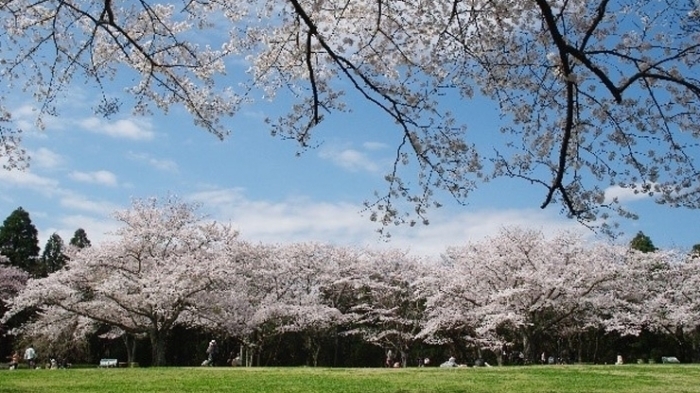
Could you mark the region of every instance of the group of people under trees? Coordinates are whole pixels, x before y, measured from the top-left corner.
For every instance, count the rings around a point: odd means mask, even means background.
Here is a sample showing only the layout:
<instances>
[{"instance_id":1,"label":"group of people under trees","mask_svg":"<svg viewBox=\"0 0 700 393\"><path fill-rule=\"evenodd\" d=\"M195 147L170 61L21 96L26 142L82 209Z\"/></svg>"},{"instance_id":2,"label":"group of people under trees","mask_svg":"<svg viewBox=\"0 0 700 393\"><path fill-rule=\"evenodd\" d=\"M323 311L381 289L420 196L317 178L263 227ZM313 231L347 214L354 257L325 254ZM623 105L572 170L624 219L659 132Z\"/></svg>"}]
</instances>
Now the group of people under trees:
<instances>
[{"instance_id":1,"label":"group of people under trees","mask_svg":"<svg viewBox=\"0 0 700 393\"><path fill-rule=\"evenodd\" d=\"M10 361L8 365L10 370L14 370L20 368L21 361L23 360L28 369L33 369L40 368L38 361L38 355L33 345L29 345L26 349L22 358L19 351L14 351L12 355L8 357ZM47 369L69 368L71 364L64 360L59 361L54 357L50 356L47 360L45 367Z\"/></svg>"},{"instance_id":2,"label":"group of people under trees","mask_svg":"<svg viewBox=\"0 0 700 393\"><path fill-rule=\"evenodd\" d=\"M33 345L29 345L24 353L23 359L29 369L33 369L37 367L36 366L37 355L36 351L33 347ZM19 368L20 364L20 355L19 351L15 351L10 357L9 369L13 370Z\"/></svg>"},{"instance_id":3,"label":"group of people under trees","mask_svg":"<svg viewBox=\"0 0 700 393\"><path fill-rule=\"evenodd\" d=\"M402 367L402 365L398 358L397 360L393 352L390 348L386 353L385 366L391 368L398 368ZM430 363L430 358L426 357L419 356L416 360L416 365L419 367L427 367Z\"/></svg>"},{"instance_id":4,"label":"group of people under trees","mask_svg":"<svg viewBox=\"0 0 700 393\"><path fill-rule=\"evenodd\" d=\"M398 368L403 367L399 359L395 358L393 351L390 348L386 353L385 362L385 366L389 368ZM440 364L439 367L445 368L448 367L467 367L467 364L459 364L454 356L450 356L448 360ZM419 356L416 360L416 366L420 368L421 367L428 367L430 364L430 358L426 357ZM476 359L474 363L474 367L482 367L484 366L489 367L490 365L482 359Z\"/></svg>"},{"instance_id":5,"label":"group of people under trees","mask_svg":"<svg viewBox=\"0 0 700 393\"><path fill-rule=\"evenodd\" d=\"M207 358L202 364L202 366L215 366L217 363L217 359L219 352L219 347L216 340L211 340L208 345L206 352ZM226 364L234 367L242 365L240 357L235 352L231 352L226 360Z\"/></svg>"},{"instance_id":6,"label":"group of people under trees","mask_svg":"<svg viewBox=\"0 0 700 393\"><path fill-rule=\"evenodd\" d=\"M23 358L26 364L29 369L33 369L36 367L36 363L37 355L36 351L33 347L33 345L29 345L25 351ZM15 351L10 357L9 367L11 370L19 368L20 362L20 355L19 351Z\"/></svg>"}]
</instances>

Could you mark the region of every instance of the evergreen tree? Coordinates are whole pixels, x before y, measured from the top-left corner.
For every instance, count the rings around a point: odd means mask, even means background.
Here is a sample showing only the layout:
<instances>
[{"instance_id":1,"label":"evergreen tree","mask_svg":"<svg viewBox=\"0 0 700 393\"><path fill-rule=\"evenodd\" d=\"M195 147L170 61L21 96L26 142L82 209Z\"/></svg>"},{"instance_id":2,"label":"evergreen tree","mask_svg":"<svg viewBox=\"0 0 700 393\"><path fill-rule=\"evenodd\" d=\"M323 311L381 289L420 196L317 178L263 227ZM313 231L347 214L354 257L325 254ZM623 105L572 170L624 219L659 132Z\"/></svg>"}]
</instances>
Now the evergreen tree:
<instances>
[{"instance_id":1,"label":"evergreen tree","mask_svg":"<svg viewBox=\"0 0 700 393\"><path fill-rule=\"evenodd\" d=\"M66 263L68 259L63 252L64 248L64 243L61 236L54 232L48 240L45 246L41 259L44 276L61 269Z\"/></svg>"},{"instance_id":2,"label":"evergreen tree","mask_svg":"<svg viewBox=\"0 0 700 393\"><path fill-rule=\"evenodd\" d=\"M692 257L700 257L700 243L694 245L693 246L690 253Z\"/></svg>"},{"instance_id":3,"label":"evergreen tree","mask_svg":"<svg viewBox=\"0 0 700 393\"><path fill-rule=\"evenodd\" d=\"M87 236L85 229L80 228L75 231L74 235L70 241L70 245L77 247L81 249L83 248L90 247L91 243Z\"/></svg>"},{"instance_id":4,"label":"evergreen tree","mask_svg":"<svg viewBox=\"0 0 700 393\"><path fill-rule=\"evenodd\" d=\"M18 267L34 276L38 276L40 274L37 262L40 249L38 243L38 232L36 228L32 223L28 213L20 206L7 217L0 228L0 253L8 258L10 265Z\"/></svg>"},{"instance_id":5,"label":"evergreen tree","mask_svg":"<svg viewBox=\"0 0 700 393\"><path fill-rule=\"evenodd\" d=\"M646 253L649 252L653 252L657 250L652 241L651 238L646 235L640 230L631 241L630 244L630 248Z\"/></svg>"}]
</instances>

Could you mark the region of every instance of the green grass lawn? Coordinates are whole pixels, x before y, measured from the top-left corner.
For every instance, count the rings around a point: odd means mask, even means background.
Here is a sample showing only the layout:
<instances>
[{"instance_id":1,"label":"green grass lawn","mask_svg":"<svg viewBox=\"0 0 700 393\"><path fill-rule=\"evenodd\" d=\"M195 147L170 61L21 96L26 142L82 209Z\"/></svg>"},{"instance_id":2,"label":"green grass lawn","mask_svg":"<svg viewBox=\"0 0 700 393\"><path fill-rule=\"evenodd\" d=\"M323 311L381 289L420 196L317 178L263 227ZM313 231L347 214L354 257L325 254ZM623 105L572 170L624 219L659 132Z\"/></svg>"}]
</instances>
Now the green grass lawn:
<instances>
[{"instance_id":1,"label":"green grass lawn","mask_svg":"<svg viewBox=\"0 0 700 393\"><path fill-rule=\"evenodd\" d=\"M112 393L135 392L141 393L164 392L304 393L327 392L352 393L415 393L426 392L449 393L510 393L593 392L628 393L700 392L700 365L634 365L610 366L544 366L442 369L438 368L374 369L280 368L152 368L41 370L0 370L0 393Z\"/></svg>"}]
</instances>

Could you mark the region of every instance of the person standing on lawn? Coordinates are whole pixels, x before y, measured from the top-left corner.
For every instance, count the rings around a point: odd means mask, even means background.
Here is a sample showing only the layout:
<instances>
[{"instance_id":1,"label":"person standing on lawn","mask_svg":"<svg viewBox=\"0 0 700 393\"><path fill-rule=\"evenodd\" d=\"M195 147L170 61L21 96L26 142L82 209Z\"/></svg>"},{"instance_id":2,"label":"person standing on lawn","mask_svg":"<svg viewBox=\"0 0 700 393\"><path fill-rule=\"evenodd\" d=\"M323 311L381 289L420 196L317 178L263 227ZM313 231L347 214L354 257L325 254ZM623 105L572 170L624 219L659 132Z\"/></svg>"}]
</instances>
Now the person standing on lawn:
<instances>
[{"instance_id":1,"label":"person standing on lawn","mask_svg":"<svg viewBox=\"0 0 700 393\"><path fill-rule=\"evenodd\" d=\"M24 357L24 359L30 369L34 369L35 368L37 355L32 345L28 345L30 346L25 350Z\"/></svg>"},{"instance_id":2,"label":"person standing on lawn","mask_svg":"<svg viewBox=\"0 0 700 393\"><path fill-rule=\"evenodd\" d=\"M217 344L215 340L211 340L207 349L206 352L208 356L208 360L207 365L210 366L214 366L215 358L218 352L218 348Z\"/></svg>"}]
</instances>

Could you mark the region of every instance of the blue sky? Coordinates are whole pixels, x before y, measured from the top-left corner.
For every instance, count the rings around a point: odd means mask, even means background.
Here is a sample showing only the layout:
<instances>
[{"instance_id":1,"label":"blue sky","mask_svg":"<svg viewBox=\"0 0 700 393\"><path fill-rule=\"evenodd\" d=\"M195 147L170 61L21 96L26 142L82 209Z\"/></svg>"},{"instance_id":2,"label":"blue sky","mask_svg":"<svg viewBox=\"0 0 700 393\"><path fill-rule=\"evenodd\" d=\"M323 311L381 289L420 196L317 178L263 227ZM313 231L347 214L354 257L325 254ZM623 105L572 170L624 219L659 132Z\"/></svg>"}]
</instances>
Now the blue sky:
<instances>
[{"instance_id":1,"label":"blue sky","mask_svg":"<svg viewBox=\"0 0 700 393\"><path fill-rule=\"evenodd\" d=\"M32 157L30 168L24 171L0 171L0 220L20 206L27 210L39 232L42 249L48 237L55 231L67 242L77 228L84 228L94 244L104 240L117 225L110 217L111 212L128 207L132 198L162 197L171 194L202 204L202 212L219 221L231 223L241 231L241 238L255 242L284 243L300 241L317 241L362 247L397 247L422 255L437 256L448 247L494 234L503 226L518 225L551 233L563 229L581 230L595 237L577 223L559 214L559 205L540 210L545 191L520 180L501 179L482 185L462 207L446 194L437 194L444 207L429 212L430 226L390 227L391 238L388 242L377 234L378 224L371 222L361 203L373 199L373 191L385 192L384 175L390 170L401 131L375 109L361 101L349 100L353 113L332 115L316 132L315 147L297 156L297 144L272 137L262 119L288 109L286 100L250 105L229 121L232 134L223 142L195 126L181 108L147 117L130 116L127 97L122 111L109 119L94 116L90 104L98 100L96 93L76 83L60 102L60 117L47 119L46 130L37 130L33 124L36 104L20 94L11 101L13 117L24 130L23 144ZM700 241L697 211L659 206L645 198L619 192L622 202L641 216L639 220L621 221L625 243L639 230L650 236L657 247L686 250ZM496 103L480 101L459 101L449 95L445 98L469 127L468 138L475 138L484 145L498 145L501 141Z\"/></svg>"}]
</instances>

